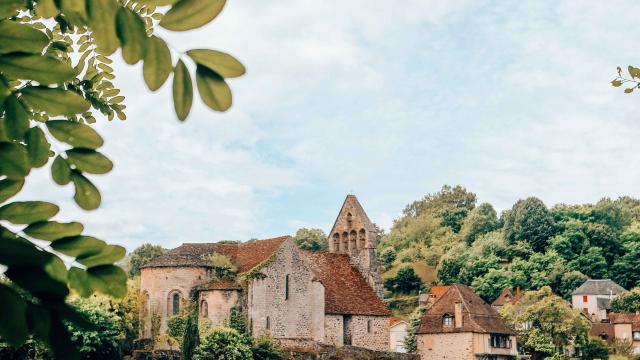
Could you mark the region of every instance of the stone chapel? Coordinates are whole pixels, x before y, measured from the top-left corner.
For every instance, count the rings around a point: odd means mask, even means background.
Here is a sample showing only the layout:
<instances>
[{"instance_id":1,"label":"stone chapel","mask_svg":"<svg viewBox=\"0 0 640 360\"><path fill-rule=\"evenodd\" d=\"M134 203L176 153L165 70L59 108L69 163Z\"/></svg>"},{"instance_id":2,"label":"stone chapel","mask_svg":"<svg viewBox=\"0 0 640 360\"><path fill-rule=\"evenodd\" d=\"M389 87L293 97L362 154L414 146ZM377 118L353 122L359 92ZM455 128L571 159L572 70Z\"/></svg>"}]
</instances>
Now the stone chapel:
<instances>
[{"instance_id":1,"label":"stone chapel","mask_svg":"<svg viewBox=\"0 0 640 360\"><path fill-rule=\"evenodd\" d=\"M376 259L376 230L356 197L348 194L328 236L329 252L312 252L299 249L290 236L244 242L186 243L170 251L142 267L140 280L141 306L141 338L152 337L152 319L159 323L159 334L167 332L167 319L180 313L188 302L195 304L201 321L214 325L224 325L234 308L244 315L253 336L259 336L264 333L283 341L316 342L340 346L351 345L382 351L389 349L389 318L391 314L382 301L382 283ZM236 271L232 277L219 278L211 260L213 254L221 254L230 260Z\"/></svg>"}]
</instances>

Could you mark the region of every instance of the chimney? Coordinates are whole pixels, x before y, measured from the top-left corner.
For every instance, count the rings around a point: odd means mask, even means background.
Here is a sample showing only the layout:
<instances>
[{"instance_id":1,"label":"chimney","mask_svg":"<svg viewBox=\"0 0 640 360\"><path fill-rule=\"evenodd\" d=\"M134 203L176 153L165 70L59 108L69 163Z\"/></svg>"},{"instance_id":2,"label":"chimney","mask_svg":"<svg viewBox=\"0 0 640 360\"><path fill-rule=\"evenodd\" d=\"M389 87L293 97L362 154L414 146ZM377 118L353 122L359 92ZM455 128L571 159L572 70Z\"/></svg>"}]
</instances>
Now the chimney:
<instances>
[{"instance_id":1,"label":"chimney","mask_svg":"<svg viewBox=\"0 0 640 360\"><path fill-rule=\"evenodd\" d=\"M455 305L455 315L454 313L455 328L461 328L463 325L463 320L462 303L460 302L456 302Z\"/></svg>"},{"instance_id":2,"label":"chimney","mask_svg":"<svg viewBox=\"0 0 640 360\"><path fill-rule=\"evenodd\" d=\"M517 286L516 288L516 292L515 296L516 300L519 300L521 296L521 290L520 286Z\"/></svg>"}]
</instances>

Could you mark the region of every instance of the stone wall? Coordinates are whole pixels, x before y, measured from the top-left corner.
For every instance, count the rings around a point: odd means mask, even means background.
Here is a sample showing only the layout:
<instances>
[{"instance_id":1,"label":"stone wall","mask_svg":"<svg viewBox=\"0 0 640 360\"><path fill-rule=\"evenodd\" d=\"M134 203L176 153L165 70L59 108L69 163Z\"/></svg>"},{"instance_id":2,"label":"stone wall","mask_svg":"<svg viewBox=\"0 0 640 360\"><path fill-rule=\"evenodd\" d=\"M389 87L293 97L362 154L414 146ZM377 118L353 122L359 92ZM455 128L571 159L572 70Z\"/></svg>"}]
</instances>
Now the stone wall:
<instances>
[{"instance_id":1,"label":"stone wall","mask_svg":"<svg viewBox=\"0 0 640 360\"><path fill-rule=\"evenodd\" d=\"M363 347L374 350L381 351L389 351L389 318L385 316L353 316L350 323L351 341L351 345L359 347Z\"/></svg>"},{"instance_id":2,"label":"stone wall","mask_svg":"<svg viewBox=\"0 0 640 360\"><path fill-rule=\"evenodd\" d=\"M231 309L239 304L240 295L239 290L221 290L217 289L213 290L201 291L200 293L198 302L199 306L200 318L208 320L213 325L223 325L230 315ZM202 307L206 305L206 310Z\"/></svg>"},{"instance_id":3,"label":"stone wall","mask_svg":"<svg viewBox=\"0 0 640 360\"><path fill-rule=\"evenodd\" d=\"M416 336L418 353L420 354L422 360L474 360L473 343L473 334L469 332L467 333L455 333L433 334L421 334Z\"/></svg>"},{"instance_id":4,"label":"stone wall","mask_svg":"<svg viewBox=\"0 0 640 360\"><path fill-rule=\"evenodd\" d=\"M370 360L420 360L419 354L405 354L382 351L376 351L354 346L345 346L341 347L305 341L282 339L279 342L285 353L287 359L300 360L342 360L347 359Z\"/></svg>"},{"instance_id":5,"label":"stone wall","mask_svg":"<svg viewBox=\"0 0 640 360\"><path fill-rule=\"evenodd\" d=\"M263 275L252 279L248 291L248 314L253 333L257 336L265 332L276 338L294 338L309 339L320 341L324 341L324 289L321 284L313 280L313 274L304 261L301 252L290 238L280 246L274 257L267 260L269 263L260 271ZM285 287L288 278L289 288L288 293Z\"/></svg>"},{"instance_id":6,"label":"stone wall","mask_svg":"<svg viewBox=\"0 0 640 360\"><path fill-rule=\"evenodd\" d=\"M325 339L324 343L337 346L341 346L344 344L343 333L343 315L334 315L326 314L324 321Z\"/></svg>"},{"instance_id":7,"label":"stone wall","mask_svg":"<svg viewBox=\"0 0 640 360\"><path fill-rule=\"evenodd\" d=\"M206 268L196 267L159 267L157 268L144 268L141 270L140 283L140 293L143 299L140 310L141 318L141 337L145 338L151 336L151 318L153 314L159 315L161 320L160 327L160 334L166 333L166 319L172 315L170 306L171 302L169 298L171 294L177 291L181 297L180 305L181 309L189 299L190 293L193 287L205 283L208 279L208 274Z\"/></svg>"}]
</instances>

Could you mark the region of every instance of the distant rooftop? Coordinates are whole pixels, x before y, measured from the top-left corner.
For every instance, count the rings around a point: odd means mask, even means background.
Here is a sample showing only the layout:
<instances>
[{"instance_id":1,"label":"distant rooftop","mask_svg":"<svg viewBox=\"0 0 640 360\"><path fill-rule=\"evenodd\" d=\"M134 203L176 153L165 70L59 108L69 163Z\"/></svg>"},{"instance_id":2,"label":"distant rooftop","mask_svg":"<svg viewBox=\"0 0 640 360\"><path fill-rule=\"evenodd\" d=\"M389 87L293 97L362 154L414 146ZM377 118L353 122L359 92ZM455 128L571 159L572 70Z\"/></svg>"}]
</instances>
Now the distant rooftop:
<instances>
[{"instance_id":1,"label":"distant rooftop","mask_svg":"<svg viewBox=\"0 0 640 360\"><path fill-rule=\"evenodd\" d=\"M585 281L582 285L572 292L572 295L616 295L628 291L610 279L601 279L597 280L593 279L588 279L590 280Z\"/></svg>"}]
</instances>

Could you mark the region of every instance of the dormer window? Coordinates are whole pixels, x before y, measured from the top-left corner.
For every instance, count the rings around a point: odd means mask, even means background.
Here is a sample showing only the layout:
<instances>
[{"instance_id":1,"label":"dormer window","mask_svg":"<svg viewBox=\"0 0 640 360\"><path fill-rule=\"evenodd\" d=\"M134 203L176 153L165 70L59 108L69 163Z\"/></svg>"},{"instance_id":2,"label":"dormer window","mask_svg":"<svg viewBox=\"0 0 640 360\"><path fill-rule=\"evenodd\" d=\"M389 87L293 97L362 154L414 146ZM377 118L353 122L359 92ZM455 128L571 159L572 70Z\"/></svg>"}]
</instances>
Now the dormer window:
<instances>
[{"instance_id":1,"label":"dormer window","mask_svg":"<svg viewBox=\"0 0 640 360\"><path fill-rule=\"evenodd\" d=\"M450 314L445 314L443 317L443 326L448 327L452 327L454 323L454 316Z\"/></svg>"}]
</instances>

